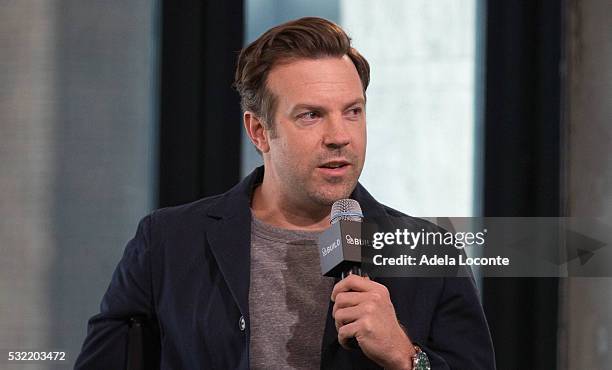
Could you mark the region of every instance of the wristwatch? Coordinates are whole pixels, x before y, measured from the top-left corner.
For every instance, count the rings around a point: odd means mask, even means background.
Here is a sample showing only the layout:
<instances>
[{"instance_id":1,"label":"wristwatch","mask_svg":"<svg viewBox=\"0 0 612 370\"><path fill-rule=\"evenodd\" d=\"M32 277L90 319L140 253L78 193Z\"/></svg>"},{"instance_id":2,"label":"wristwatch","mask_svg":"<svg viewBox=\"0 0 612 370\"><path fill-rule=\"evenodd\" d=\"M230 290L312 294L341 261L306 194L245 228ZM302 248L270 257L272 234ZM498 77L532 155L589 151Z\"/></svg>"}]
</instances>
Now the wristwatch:
<instances>
[{"instance_id":1,"label":"wristwatch","mask_svg":"<svg viewBox=\"0 0 612 370\"><path fill-rule=\"evenodd\" d=\"M421 348L415 345L414 347L416 352L412 357L412 369L415 370L431 370L431 367L427 354L420 349Z\"/></svg>"}]
</instances>

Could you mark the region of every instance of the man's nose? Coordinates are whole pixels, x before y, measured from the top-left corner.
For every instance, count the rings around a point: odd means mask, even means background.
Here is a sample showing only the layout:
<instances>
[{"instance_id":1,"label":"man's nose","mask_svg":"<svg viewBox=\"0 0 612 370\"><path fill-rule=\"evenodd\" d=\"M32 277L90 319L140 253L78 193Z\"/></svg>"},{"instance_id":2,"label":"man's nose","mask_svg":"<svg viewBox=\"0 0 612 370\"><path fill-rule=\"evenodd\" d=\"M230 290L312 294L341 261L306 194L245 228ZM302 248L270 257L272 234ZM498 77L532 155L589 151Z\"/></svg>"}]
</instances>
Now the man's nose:
<instances>
[{"instance_id":1,"label":"man's nose","mask_svg":"<svg viewBox=\"0 0 612 370\"><path fill-rule=\"evenodd\" d=\"M334 149L342 148L350 143L350 135L348 129L348 123L343 119L342 115L330 115L328 120L325 124L323 140L323 144L327 147Z\"/></svg>"}]
</instances>

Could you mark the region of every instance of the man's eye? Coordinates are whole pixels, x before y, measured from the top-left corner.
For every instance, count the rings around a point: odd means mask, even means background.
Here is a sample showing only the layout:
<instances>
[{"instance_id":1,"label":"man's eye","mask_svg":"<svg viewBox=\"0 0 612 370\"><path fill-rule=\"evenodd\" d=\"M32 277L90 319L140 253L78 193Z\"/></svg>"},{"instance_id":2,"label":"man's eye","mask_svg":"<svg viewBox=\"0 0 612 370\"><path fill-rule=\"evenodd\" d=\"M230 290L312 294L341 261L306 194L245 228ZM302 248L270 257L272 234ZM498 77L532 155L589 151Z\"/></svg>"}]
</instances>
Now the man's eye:
<instances>
[{"instance_id":1,"label":"man's eye","mask_svg":"<svg viewBox=\"0 0 612 370\"><path fill-rule=\"evenodd\" d=\"M352 117L357 116L358 116L362 113L362 109L358 107L356 108L352 108L348 110L347 115Z\"/></svg>"},{"instance_id":2,"label":"man's eye","mask_svg":"<svg viewBox=\"0 0 612 370\"><path fill-rule=\"evenodd\" d=\"M318 118L319 118L319 114L317 112L311 111L310 112L306 112L299 115L299 117L300 119L308 121L309 120L314 120Z\"/></svg>"}]
</instances>

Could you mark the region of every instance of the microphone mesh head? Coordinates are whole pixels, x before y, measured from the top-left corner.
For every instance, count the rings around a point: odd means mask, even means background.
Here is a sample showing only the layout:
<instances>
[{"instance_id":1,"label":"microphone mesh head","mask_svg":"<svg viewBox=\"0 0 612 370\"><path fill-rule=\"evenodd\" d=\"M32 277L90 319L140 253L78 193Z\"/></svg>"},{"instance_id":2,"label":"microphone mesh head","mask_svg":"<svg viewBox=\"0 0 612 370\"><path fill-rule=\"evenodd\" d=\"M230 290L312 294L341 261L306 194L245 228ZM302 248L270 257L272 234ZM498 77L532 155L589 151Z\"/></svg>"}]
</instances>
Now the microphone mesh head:
<instances>
[{"instance_id":1,"label":"microphone mesh head","mask_svg":"<svg viewBox=\"0 0 612 370\"><path fill-rule=\"evenodd\" d=\"M362 211L360 205L356 200L350 199L341 199L333 203L330 218L330 223L333 224L341 220L361 222L363 217Z\"/></svg>"}]
</instances>

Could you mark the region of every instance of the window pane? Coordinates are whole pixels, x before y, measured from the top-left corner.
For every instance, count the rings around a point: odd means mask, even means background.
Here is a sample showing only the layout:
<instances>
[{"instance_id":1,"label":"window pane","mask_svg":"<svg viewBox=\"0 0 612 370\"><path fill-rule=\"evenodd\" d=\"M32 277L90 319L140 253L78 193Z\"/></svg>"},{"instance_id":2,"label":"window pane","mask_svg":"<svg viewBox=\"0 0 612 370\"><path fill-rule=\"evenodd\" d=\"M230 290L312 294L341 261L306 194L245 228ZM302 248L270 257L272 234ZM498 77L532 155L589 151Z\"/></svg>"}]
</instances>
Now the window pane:
<instances>
[{"instance_id":1,"label":"window pane","mask_svg":"<svg viewBox=\"0 0 612 370\"><path fill-rule=\"evenodd\" d=\"M468 216L474 213L475 85L476 0L408 1L396 0L392 1L342 0L340 8L340 22L353 39L355 47L366 56L372 68L371 82L368 92L368 149L366 164L361 181L379 200L412 215L423 216Z\"/></svg>"}]
</instances>

